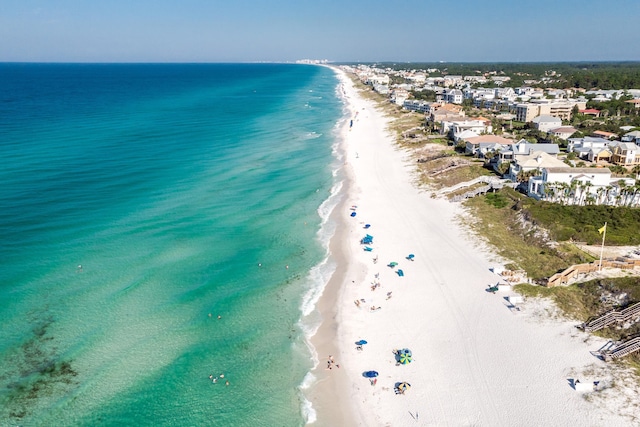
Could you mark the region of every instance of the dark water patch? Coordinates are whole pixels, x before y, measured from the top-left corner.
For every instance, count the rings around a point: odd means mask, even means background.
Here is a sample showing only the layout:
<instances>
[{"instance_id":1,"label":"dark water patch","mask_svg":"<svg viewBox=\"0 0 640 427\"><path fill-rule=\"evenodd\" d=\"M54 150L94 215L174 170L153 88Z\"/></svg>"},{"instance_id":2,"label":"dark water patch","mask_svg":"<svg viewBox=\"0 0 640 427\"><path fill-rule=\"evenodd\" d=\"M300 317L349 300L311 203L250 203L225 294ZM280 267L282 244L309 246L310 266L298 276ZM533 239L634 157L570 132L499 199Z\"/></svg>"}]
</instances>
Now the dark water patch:
<instances>
[{"instance_id":1,"label":"dark water patch","mask_svg":"<svg viewBox=\"0 0 640 427\"><path fill-rule=\"evenodd\" d=\"M78 374L73 367L71 360L64 360L59 354L54 337L49 333L54 320L51 315L36 321L27 340L6 352L1 361L2 367L0 375L0 420L21 423L27 422L33 414L47 406L47 402L53 402L67 395L73 387L77 385L75 379Z\"/></svg>"}]
</instances>

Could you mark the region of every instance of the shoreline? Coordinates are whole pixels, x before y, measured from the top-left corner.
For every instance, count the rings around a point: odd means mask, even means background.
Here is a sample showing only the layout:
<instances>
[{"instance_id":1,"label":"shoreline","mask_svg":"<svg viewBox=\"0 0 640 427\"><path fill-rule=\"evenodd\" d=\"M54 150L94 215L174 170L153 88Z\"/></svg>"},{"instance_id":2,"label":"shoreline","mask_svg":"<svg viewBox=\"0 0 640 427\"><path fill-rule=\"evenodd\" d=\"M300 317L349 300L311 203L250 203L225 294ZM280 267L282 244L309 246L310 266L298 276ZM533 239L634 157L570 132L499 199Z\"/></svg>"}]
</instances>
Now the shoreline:
<instances>
[{"instance_id":1,"label":"shoreline","mask_svg":"<svg viewBox=\"0 0 640 427\"><path fill-rule=\"evenodd\" d=\"M408 423L432 425L548 425L565 423L627 425L630 420L618 414L615 400L604 393L594 394L595 405L569 385L578 377L584 381L614 382L612 369L588 353L604 344L604 340L576 331L573 322L549 318L548 308L534 302L522 305L522 312L510 306L505 297L514 294L494 295L484 290L498 279L489 269L501 261L461 224L474 219L457 204L433 198L414 186L408 154L398 148L385 126L390 122L373 102L360 97L348 76L335 67L348 109L354 116L353 129L342 130L340 146L346 162L344 196L330 217L338 224L330 243L330 254L337 266L316 306L323 321L310 341L317 352L319 365L312 371L317 381L306 393L318 416L314 425L400 425ZM407 347L413 351L413 363L398 366L392 350ZM367 232L375 236L371 252L364 251L358 240ZM406 395L396 396L393 388L403 380L413 385ZM361 373L370 369L380 372L374 387ZM333 355L340 368L326 371L327 355ZM369 342L362 351L356 350L354 342L362 338ZM358 205L356 218L348 217L350 205ZM415 261L407 261L407 253L415 253ZM391 261L400 263L397 268L386 266ZM373 256L380 257L377 265L372 262ZM397 273L398 267L404 271L404 277ZM372 224L365 232L364 222ZM366 301L357 307L353 301Z\"/></svg>"},{"instance_id":2,"label":"shoreline","mask_svg":"<svg viewBox=\"0 0 640 427\"><path fill-rule=\"evenodd\" d=\"M316 331L309 341L314 348L318 358L318 364L310 373L315 377L315 381L305 394L305 398L312 404L318 419L308 425L323 426L356 425L352 404L346 399L345 392L349 383L344 369L336 367L328 371L327 366L328 357L332 356L339 366L342 359L342 347L338 341L340 325L340 315L338 303L345 284L357 268L351 261L352 255L347 244L348 230L347 212L351 203L354 181L353 173L347 160L347 137L349 130L349 120L353 115L353 109L348 99L344 97L346 122L337 130L338 148L344 159L344 163L341 167L344 175L340 199L328 218L336 224L335 231L329 242L329 257L334 260L336 267L317 302L316 311L321 315L321 322ZM334 67L327 67L332 69L339 81L338 87L343 89L344 81L341 77L342 71Z\"/></svg>"}]
</instances>

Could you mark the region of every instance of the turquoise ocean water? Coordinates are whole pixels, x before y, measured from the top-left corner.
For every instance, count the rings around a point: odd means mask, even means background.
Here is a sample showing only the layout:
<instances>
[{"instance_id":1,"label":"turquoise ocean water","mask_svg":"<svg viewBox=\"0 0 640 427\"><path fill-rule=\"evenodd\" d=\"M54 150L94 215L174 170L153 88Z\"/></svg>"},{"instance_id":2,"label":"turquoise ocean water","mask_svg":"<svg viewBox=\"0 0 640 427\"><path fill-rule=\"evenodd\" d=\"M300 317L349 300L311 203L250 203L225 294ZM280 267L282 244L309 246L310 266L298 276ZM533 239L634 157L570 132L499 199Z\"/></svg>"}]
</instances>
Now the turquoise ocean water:
<instances>
[{"instance_id":1,"label":"turquoise ocean water","mask_svg":"<svg viewBox=\"0 0 640 427\"><path fill-rule=\"evenodd\" d=\"M337 127L344 119L335 76L329 68L290 64L0 64L0 425L49 426L154 425L298 426L314 416L302 393L315 357L305 340L314 327L313 303L332 270L326 247L333 228L326 218L339 197L338 155L335 147ZM208 378L225 374L216 384Z\"/></svg>"}]
</instances>

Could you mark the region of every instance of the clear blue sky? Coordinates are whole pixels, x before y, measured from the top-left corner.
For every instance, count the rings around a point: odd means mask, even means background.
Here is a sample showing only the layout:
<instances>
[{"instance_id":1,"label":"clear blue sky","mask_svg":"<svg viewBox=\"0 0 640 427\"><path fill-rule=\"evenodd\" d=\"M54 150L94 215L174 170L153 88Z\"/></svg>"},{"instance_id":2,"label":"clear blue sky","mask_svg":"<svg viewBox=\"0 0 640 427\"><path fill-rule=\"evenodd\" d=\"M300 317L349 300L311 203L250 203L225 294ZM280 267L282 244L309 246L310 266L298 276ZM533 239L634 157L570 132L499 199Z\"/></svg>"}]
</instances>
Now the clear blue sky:
<instances>
[{"instance_id":1,"label":"clear blue sky","mask_svg":"<svg viewBox=\"0 0 640 427\"><path fill-rule=\"evenodd\" d=\"M336 61L483 61L575 61L640 60L640 0L378 0L0 0L0 61L115 62L212 62L291 61L304 58L325 59Z\"/></svg>"}]
</instances>

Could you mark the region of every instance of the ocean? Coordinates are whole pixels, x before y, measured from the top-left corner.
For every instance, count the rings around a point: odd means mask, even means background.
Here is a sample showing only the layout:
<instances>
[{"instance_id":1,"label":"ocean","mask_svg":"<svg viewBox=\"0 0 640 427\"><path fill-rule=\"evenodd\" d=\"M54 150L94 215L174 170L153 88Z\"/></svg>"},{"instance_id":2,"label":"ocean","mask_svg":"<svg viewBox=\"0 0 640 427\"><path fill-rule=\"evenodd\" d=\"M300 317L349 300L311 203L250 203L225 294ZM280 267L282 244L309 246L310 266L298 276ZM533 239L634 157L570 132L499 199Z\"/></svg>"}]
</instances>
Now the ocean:
<instances>
[{"instance_id":1,"label":"ocean","mask_svg":"<svg viewBox=\"0 0 640 427\"><path fill-rule=\"evenodd\" d=\"M316 417L303 392L314 380L308 373L318 361L308 342L320 319L313 306L335 266L328 256L328 242L335 228L328 219L340 196L341 184L337 129L346 122L334 72L326 67L290 64L0 64L0 372L0 426L191 425L300 426Z\"/></svg>"}]
</instances>

